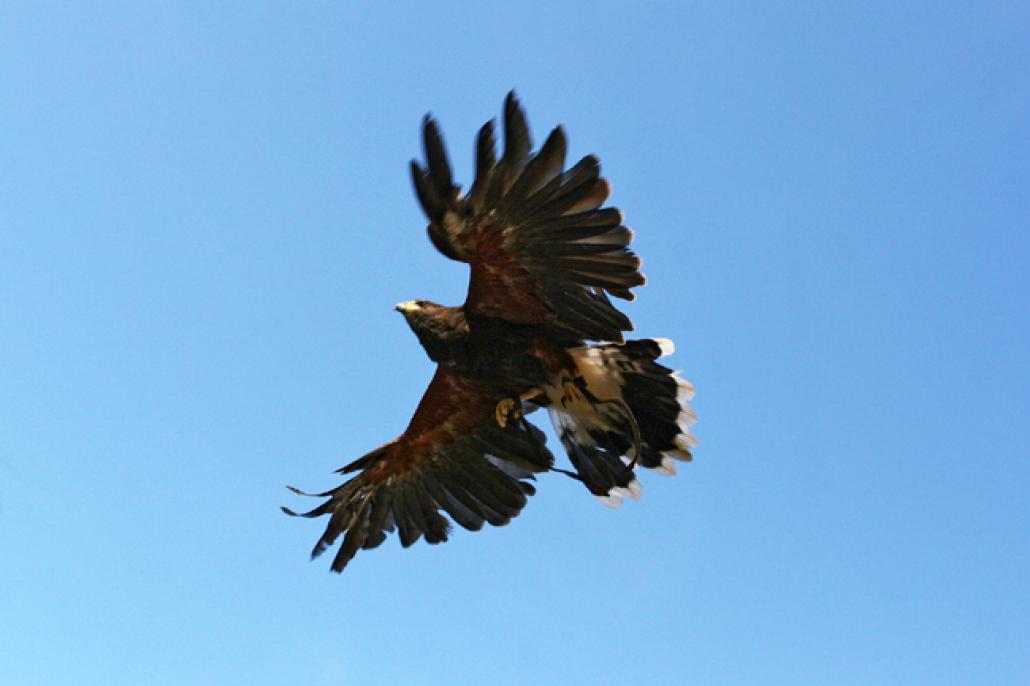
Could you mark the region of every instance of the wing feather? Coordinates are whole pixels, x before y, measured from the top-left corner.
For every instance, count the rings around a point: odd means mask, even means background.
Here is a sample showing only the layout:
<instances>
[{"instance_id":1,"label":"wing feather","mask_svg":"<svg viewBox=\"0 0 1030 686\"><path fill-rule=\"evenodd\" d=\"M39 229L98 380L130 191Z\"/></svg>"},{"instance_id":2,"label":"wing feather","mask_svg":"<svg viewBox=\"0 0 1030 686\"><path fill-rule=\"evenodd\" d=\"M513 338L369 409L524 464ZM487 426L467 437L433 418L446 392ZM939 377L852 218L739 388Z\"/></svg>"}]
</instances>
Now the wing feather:
<instances>
[{"instance_id":1,"label":"wing feather","mask_svg":"<svg viewBox=\"0 0 1030 686\"><path fill-rule=\"evenodd\" d=\"M476 147L476 176L469 193L469 202L474 213L482 210L485 193L493 170L496 165L494 130L494 123L492 120L485 123L478 132Z\"/></svg>"},{"instance_id":2,"label":"wing feather","mask_svg":"<svg viewBox=\"0 0 1030 686\"><path fill-rule=\"evenodd\" d=\"M431 116L427 115L423 122L423 136L424 152L427 160L429 177L438 195L445 200L449 198L452 193L453 186L450 165L440 130L436 122Z\"/></svg>"}]
</instances>

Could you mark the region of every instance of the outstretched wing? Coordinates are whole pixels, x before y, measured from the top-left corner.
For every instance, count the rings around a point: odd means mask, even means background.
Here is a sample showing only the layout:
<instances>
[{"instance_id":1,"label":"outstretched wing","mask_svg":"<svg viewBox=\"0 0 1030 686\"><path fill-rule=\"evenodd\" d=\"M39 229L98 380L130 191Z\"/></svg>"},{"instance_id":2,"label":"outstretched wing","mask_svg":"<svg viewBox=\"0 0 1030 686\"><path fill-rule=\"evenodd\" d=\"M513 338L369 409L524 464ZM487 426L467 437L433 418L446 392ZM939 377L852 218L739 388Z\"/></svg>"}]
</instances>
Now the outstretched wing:
<instances>
[{"instance_id":1,"label":"outstretched wing","mask_svg":"<svg viewBox=\"0 0 1030 686\"><path fill-rule=\"evenodd\" d=\"M566 138L561 126L554 129L534 156L526 118L513 91L506 98L504 114L504 154L498 161L494 154L494 122L487 122L478 133L476 160L476 179L465 196L455 183L437 123L428 114L422 126L427 169L413 159L411 168L416 194L430 222L428 231L433 244L446 256L472 265L465 311L522 324L551 325L580 339L623 341L622 331L633 330L630 320L613 306L606 295L632 300L631 288L645 284L638 258L628 248L633 235L618 209L601 207L611 191L608 182L600 176L600 162L591 154L565 170Z\"/></svg>"},{"instance_id":2,"label":"outstretched wing","mask_svg":"<svg viewBox=\"0 0 1030 686\"><path fill-rule=\"evenodd\" d=\"M422 537L431 544L447 541L449 524L442 511L467 530L479 530L485 521L497 527L508 523L526 505L526 497L536 491L530 483L533 473L549 470L554 460L544 444L544 434L526 422L509 422L502 429L496 421L494 413L499 397L478 383L439 366L407 429L401 436L339 470L340 474L362 470L360 474L334 489L318 495L329 499L303 516L308 517L331 516L326 529L312 551L312 558L321 554L344 533L344 540L332 564L333 571L340 572L359 550L377 547L396 526L402 546L408 547ZM297 514L284 507L286 514Z\"/></svg>"}]
</instances>

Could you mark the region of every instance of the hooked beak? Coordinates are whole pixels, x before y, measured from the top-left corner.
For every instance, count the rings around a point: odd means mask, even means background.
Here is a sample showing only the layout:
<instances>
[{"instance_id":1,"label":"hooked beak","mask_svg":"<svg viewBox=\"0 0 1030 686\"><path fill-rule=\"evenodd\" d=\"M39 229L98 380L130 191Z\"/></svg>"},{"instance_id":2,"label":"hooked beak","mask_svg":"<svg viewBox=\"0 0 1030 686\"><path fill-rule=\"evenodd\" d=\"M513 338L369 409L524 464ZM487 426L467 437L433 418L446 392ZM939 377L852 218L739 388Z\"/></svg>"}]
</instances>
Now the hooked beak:
<instances>
[{"instance_id":1,"label":"hooked beak","mask_svg":"<svg viewBox=\"0 0 1030 686\"><path fill-rule=\"evenodd\" d=\"M403 314L416 310L417 306L414 301L407 301L405 302L399 303L394 307L395 311L401 312Z\"/></svg>"}]
</instances>

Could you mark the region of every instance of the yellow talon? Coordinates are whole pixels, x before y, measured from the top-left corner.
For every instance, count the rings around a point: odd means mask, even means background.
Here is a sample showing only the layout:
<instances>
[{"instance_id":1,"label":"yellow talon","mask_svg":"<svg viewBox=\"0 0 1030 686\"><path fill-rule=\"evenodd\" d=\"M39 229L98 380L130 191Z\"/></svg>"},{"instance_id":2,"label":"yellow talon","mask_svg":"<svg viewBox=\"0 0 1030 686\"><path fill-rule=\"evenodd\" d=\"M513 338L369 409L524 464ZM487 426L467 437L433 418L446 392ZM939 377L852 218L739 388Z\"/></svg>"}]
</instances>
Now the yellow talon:
<instances>
[{"instance_id":1,"label":"yellow talon","mask_svg":"<svg viewBox=\"0 0 1030 686\"><path fill-rule=\"evenodd\" d=\"M520 415L520 411L516 404L515 400L511 398L504 398L498 402L495 411L495 418L499 426L502 428L506 427L510 416L516 418Z\"/></svg>"}]
</instances>

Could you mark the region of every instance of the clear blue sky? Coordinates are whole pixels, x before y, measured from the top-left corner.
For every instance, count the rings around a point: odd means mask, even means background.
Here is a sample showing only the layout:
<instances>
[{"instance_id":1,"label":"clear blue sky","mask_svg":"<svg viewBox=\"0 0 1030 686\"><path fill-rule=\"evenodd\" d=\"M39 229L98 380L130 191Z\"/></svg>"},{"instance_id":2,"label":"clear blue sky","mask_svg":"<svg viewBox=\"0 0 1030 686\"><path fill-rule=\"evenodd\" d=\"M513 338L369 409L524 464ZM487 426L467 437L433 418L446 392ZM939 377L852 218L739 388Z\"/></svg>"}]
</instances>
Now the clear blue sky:
<instances>
[{"instance_id":1,"label":"clear blue sky","mask_svg":"<svg viewBox=\"0 0 1030 686\"><path fill-rule=\"evenodd\" d=\"M1030 310L1030 57L1026 3L756 5L713 3L613 4L359 8L328 4L5 4L0 14L0 677L3 684L855 684L1030 684L1030 479L1028 417ZM672 336L680 347L673 361L698 388L698 458L675 478L646 475L644 500L608 511L568 479L554 475L513 524L403 551L395 539L357 558L341 577L306 557L323 523L288 519L278 506L304 507L283 485L319 490L339 483L331 471L401 432L431 375L432 367L392 304L412 297L459 303L467 270L434 252L409 186L406 162L419 153L418 124L427 109L439 116L461 180L470 180L472 135L513 86L522 94L538 142L559 121L567 126L573 156L597 152L636 237L650 283L628 309L641 336Z\"/></svg>"}]
</instances>

